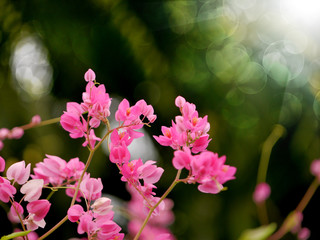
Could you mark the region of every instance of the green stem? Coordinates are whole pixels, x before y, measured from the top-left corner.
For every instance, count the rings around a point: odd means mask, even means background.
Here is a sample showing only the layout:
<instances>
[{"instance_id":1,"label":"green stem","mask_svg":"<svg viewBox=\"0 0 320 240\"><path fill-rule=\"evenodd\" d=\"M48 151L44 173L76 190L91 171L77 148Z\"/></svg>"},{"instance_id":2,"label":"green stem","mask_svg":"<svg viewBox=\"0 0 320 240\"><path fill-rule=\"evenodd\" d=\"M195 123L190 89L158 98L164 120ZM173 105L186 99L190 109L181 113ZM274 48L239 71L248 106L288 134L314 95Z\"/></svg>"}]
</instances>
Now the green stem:
<instances>
[{"instance_id":1,"label":"green stem","mask_svg":"<svg viewBox=\"0 0 320 240\"><path fill-rule=\"evenodd\" d=\"M154 206L150 208L149 212L142 225L139 231L136 235L133 240L138 240L142 232L149 220L153 212L159 205L167 196L173 189L176 185L176 184L180 182L179 179L181 172L181 170L178 170L177 174L174 180L166 191L159 200Z\"/></svg>"},{"instance_id":2,"label":"green stem","mask_svg":"<svg viewBox=\"0 0 320 240\"><path fill-rule=\"evenodd\" d=\"M30 129L34 127L39 127L48 125L52 124L57 123L60 121L60 117L56 117L58 118L55 118L47 120L41 121L41 122L37 124L31 123L26 124L22 126L19 127L25 130Z\"/></svg>"},{"instance_id":3,"label":"green stem","mask_svg":"<svg viewBox=\"0 0 320 240\"><path fill-rule=\"evenodd\" d=\"M269 161L272 149L277 141L279 140L279 138L283 136L285 132L285 128L281 125L280 124L276 124L268 137L263 144L262 149L262 150L258 172L257 183L264 182L266 182L266 178Z\"/></svg>"},{"instance_id":4,"label":"green stem","mask_svg":"<svg viewBox=\"0 0 320 240\"><path fill-rule=\"evenodd\" d=\"M302 199L296 209L296 211L301 212L301 214L311 199L315 192L319 186L319 182L317 178L315 178L315 179L310 186Z\"/></svg>"}]
</instances>

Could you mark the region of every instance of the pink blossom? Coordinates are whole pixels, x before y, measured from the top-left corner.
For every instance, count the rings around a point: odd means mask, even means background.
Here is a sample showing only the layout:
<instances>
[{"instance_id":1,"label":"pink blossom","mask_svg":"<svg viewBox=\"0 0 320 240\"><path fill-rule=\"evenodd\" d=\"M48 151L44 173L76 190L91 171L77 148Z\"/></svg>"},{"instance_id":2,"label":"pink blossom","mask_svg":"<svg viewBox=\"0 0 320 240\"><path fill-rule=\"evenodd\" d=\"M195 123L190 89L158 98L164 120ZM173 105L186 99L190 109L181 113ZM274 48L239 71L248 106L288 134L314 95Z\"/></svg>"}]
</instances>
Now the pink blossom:
<instances>
[{"instance_id":1,"label":"pink blossom","mask_svg":"<svg viewBox=\"0 0 320 240\"><path fill-rule=\"evenodd\" d=\"M179 108L183 108L183 107L186 102L186 101L183 97L179 96L177 97L176 97L175 101L175 105Z\"/></svg>"},{"instance_id":2,"label":"pink blossom","mask_svg":"<svg viewBox=\"0 0 320 240\"><path fill-rule=\"evenodd\" d=\"M123 239L124 235L119 233L121 229L121 227L117 225L114 221L110 220L106 220L108 221L97 221L97 224L99 228L99 230L97 234L98 235L98 239Z\"/></svg>"},{"instance_id":3,"label":"pink blossom","mask_svg":"<svg viewBox=\"0 0 320 240\"><path fill-rule=\"evenodd\" d=\"M6 128L1 128L0 131L0 140L4 140L4 139L8 138L9 134L10 134L10 130Z\"/></svg>"},{"instance_id":4,"label":"pink blossom","mask_svg":"<svg viewBox=\"0 0 320 240\"><path fill-rule=\"evenodd\" d=\"M17 202L13 202L13 203L10 208L10 211L8 213L8 218L11 222L15 223L19 223L20 221L19 215L22 219L23 218L23 214L24 210L22 206Z\"/></svg>"},{"instance_id":5,"label":"pink blossom","mask_svg":"<svg viewBox=\"0 0 320 240\"><path fill-rule=\"evenodd\" d=\"M96 78L95 72L91 69L88 69L84 76L84 78L87 82L94 81Z\"/></svg>"},{"instance_id":6,"label":"pink blossom","mask_svg":"<svg viewBox=\"0 0 320 240\"><path fill-rule=\"evenodd\" d=\"M258 204L263 202L270 196L271 190L270 186L267 183L263 182L262 182L257 185L253 194L253 198L254 202Z\"/></svg>"},{"instance_id":7,"label":"pink blossom","mask_svg":"<svg viewBox=\"0 0 320 240\"><path fill-rule=\"evenodd\" d=\"M24 130L22 128L18 127L14 127L13 130L12 128L8 136L9 139L20 139L24 134Z\"/></svg>"},{"instance_id":8,"label":"pink blossom","mask_svg":"<svg viewBox=\"0 0 320 240\"><path fill-rule=\"evenodd\" d=\"M41 117L38 115L34 115L31 120L31 123L35 125L36 125L40 123L41 123Z\"/></svg>"},{"instance_id":9,"label":"pink blossom","mask_svg":"<svg viewBox=\"0 0 320 240\"><path fill-rule=\"evenodd\" d=\"M0 155L0 172L3 172L5 169L5 161Z\"/></svg>"},{"instance_id":10,"label":"pink blossom","mask_svg":"<svg viewBox=\"0 0 320 240\"><path fill-rule=\"evenodd\" d=\"M34 214L33 218L35 221L39 221L43 219L47 214L50 208L51 204L48 200L44 199L40 200L36 200L31 202L27 204L27 209L29 213L30 214Z\"/></svg>"},{"instance_id":11,"label":"pink blossom","mask_svg":"<svg viewBox=\"0 0 320 240\"><path fill-rule=\"evenodd\" d=\"M96 225L91 214L87 213L83 213L83 215L79 217L79 222L78 226L77 231L79 234L87 233L89 235L96 227Z\"/></svg>"},{"instance_id":12,"label":"pink blossom","mask_svg":"<svg viewBox=\"0 0 320 240\"><path fill-rule=\"evenodd\" d=\"M100 197L102 198L98 198L91 207L93 212L96 213L100 215L104 215L108 214L111 210L113 206L111 204L111 199L110 199L106 197Z\"/></svg>"},{"instance_id":13,"label":"pink blossom","mask_svg":"<svg viewBox=\"0 0 320 240\"><path fill-rule=\"evenodd\" d=\"M24 218L23 223L27 226L27 230L29 230L33 231L39 228L39 227L44 228L46 224L45 220L44 219L38 220L40 221L34 220L34 216L36 215L32 214L29 214L29 215L25 220Z\"/></svg>"},{"instance_id":14,"label":"pink blossom","mask_svg":"<svg viewBox=\"0 0 320 240\"><path fill-rule=\"evenodd\" d=\"M68 161L70 162L67 162L66 166L63 171L66 173L67 177L68 178L79 179L85 166L85 164L78 159L80 158L73 158Z\"/></svg>"},{"instance_id":15,"label":"pink blossom","mask_svg":"<svg viewBox=\"0 0 320 240\"><path fill-rule=\"evenodd\" d=\"M114 163L119 163L117 164L124 163L128 163L128 162L130 159L130 153L125 143L121 143L123 144L119 146L110 147L110 153L109 157L111 162Z\"/></svg>"},{"instance_id":16,"label":"pink blossom","mask_svg":"<svg viewBox=\"0 0 320 240\"><path fill-rule=\"evenodd\" d=\"M146 162L143 165L138 168L139 178L144 180L144 183L151 184L158 182L161 177L161 176L164 171L165 170L160 167L155 166L157 165L152 165L157 162L153 161L150 160Z\"/></svg>"},{"instance_id":17,"label":"pink blossom","mask_svg":"<svg viewBox=\"0 0 320 240\"><path fill-rule=\"evenodd\" d=\"M40 178L50 181L50 183L59 185L63 182L67 175L68 174L64 171L67 165L66 161L57 156L50 155L46 154L46 158L42 161L44 162L37 163L35 168L34 169L35 174Z\"/></svg>"},{"instance_id":18,"label":"pink blossom","mask_svg":"<svg viewBox=\"0 0 320 240\"><path fill-rule=\"evenodd\" d=\"M101 138L96 137L96 136L93 129L92 130L91 128L90 133L87 140L87 137L85 141L82 145L84 147L88 145L89 142L89 144L90 149L93 149L95 145L96 141L101 141Z\"/></svg>"},{"instance_id":19,"label":"pink blossom","mask_svg":"<svg viewBox=\"0 0 320 240\"><path fill-rule=\"evenodd\" d=\"M96 179L97 178L88 178L86 179L85 179L81 182L80 187L81 192L83 193L85 198L89 201L99 199L97 198L101 197L101 192L103 188L103 186L100 178Z\"/></svg>"},{"instance_id":20,"label":"pink blossom","mask_svg":"<svg viewBox=\"0 0 320 240\"><path fill-rule=\"evenodd\" d=\"M74 205L68 209L67 216L68 214L68 219L72 222L77 222L79 219L84 213L84 211L81 205L76 204Z\"/></svg>"},{"instance_id":21,"label":"pink blossom","mask_svg":"<svg viewBox=\"0 0 320 240\"><path fill-rule=\"evenodd\" d=\"M31 180L30 180L23 185L20 190L21 193L25 194L24 199L26 201L31 202L35 201L39 199L42 193L42 190L44 183L43 179L33 179Z\"/></svg>"},{"instance_id":22,"label":"pink blossom","mask_svg":"<svg viewBox=\"0 0 320 240\"><path fill-rule=\"evenodd\" d=\"M76 112L72 112L67 110L67 111L63 113L60 120L61 126L67 131L68 131L71 138L80 138L84 136L87 130L87 123L84 119L80 114ZM67 108L68 110L68 105Z\"/></svg>"},{"instance_id":23,"label":"pink blossom","mask_svg":"<svg viewBox=\"0 0 320 240\"><path fill-rule=\"evenodd\" d=\"M310 171L312 174L313 175L318 179L319 182L320 180L320 159L315 159L317 160L313 160L313 162L312 162L310 167Z\"/></svg>"},{"instance_id":24,"label":"pink blossom","mask_svg":"<svg viewBox=\"0 0 320 240\"><path fill-rule=\"evenodd\" d=\"M7 170L6 174L8 179L10 180L14 179L14 181L21 185L25 183L28 179L30 175L30 170L31 166L30 162L26 167L25 165L25 161L21 161L11 165Z\"/></svg>"},{"instance_id":25,"label":"pink blossom","mask_svg":"<svg viewBox=\"0 0 320 240\"><path fill-rule=\"evenodd\" d=\"M16 192L16 191L15 187L10 184L10 181L6 180L8 179L2 178L0 175L0 199L1 201L6 203L9 202L10 197L14 197L13 196Z\"/></svg>"},{"instance_id":26,"label":"pink blossom","mask_svg":"<svg viewBox=\"0 0 320 240\"><path fill-rule=\"evenodd\" d=\"M234 179L234 175L236 171L236 168L228 165L224 165L225 161L225 156L220 157L216 154L211 152L202 152L200 155L196 155L194 159L191 163L192 176L190 179L190 183L195 182L199 183L198 189L203 192L215 194L220 192L223 188L222 184L223 184L227 181Z\"/></svg>"},{"instance_id":27,"label":"pink blossom","mask_svg":"<svg viewBox=\"0 0 320 240\"><path fill-rule=\"evenodd\" d=\"M301 229L298 233L298 239L301 240L305 240L309 239L310 235L310 230L307 228L305 227Z\"/></svg>"},{"instance_id":28,"label":"pink blossom","mask_svg":"<svg viewBox=\"0 0 320 240\"><path fill-rule=\"evenodd\" d=\"M189 148L184 148L184 150L183 151L179 150L174 152L174 157L172 161L174 167L179 170L180 169L186 168L186 169L190 170L190 164L193 158L193 157Z\"/></svg>"},{"instance_id":29,"label":"pink blossom","mask_svg":"<svg viewBox=\"0 0 320 240\"><path fill-rule=\"evenodd\" d=\"M120 104L119 103L118 109L115 114L115 117L117 121L122 121L126 123L124 124L128 123L135 122L139 117L141 113L141 110L139 106L132 106L131 108L127 99L123 99Z\"/></svg>"}]
</instances>

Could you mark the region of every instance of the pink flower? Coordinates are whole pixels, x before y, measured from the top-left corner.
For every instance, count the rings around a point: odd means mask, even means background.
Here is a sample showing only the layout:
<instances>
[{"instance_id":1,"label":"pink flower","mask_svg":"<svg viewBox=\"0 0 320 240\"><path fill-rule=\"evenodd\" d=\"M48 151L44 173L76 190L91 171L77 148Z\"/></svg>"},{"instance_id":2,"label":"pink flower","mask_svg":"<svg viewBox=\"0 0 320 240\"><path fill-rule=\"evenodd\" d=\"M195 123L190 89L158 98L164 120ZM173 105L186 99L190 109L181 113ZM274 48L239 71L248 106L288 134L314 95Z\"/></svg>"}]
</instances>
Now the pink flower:
<instances>
[{"instance_id":1,"label":"pink flower","mask_svg":"<svg viewBox=\"0 0 320 240\"><path fill-rule=\"evenodd\" d=\"M0 172L3 172L5 169L5 161L0 155Z\"/></svg>"},{"instance_id":2,"label":"pink flower","mask_svg":"<svg viewBox=\"0 0 320 240\"><path fill-rule=\"evenodd\" d=\"M97 178L88 178L86 179L85 179L81 182L80 187L81 192L83 193L85 198L89 201L99 199L97 198L101 197L101 192L103 188L103 186L100 178L96 179Z\"/></svg>"},{"instance_id":3,"label":"pink flower","mask_svg":"<svg viewBox=\"0 0 320 240\"><path fill-rule=\"evenodd\" d=\"M104 215L108 214L111 210L113 206L111 204L111 199L110 199L106 197L100 197L102 198L98 198L91 207L93 212L96 213L100 215Z\"/></svg>"},{"instance_id":4,"label":"pink flower","mask_svg":"<svg viewBox=\"0 0 320 240\"><path fill-rule=\"evenodd\" d=\"M9 134L10 134L10 130L6 128L1 128L0 131L0 140L4 140L4 139L8 138Z\"/></svg>"},{"instance_id":5,"label":"pink flower","mask_svg":"<svg viewBox=\"0 0 320 240\"><path fill-rule=\"evenodd\" d=\"M320 180L320 159L318 159L314 160L311 164L310 169L310 171L312 174L313 175L318 179L319 182Z\"/></svg>"},{"instance_id":6,"label":"pink flower","mask_svg":"<svg viewBox=\"0 0 320 240\"><path fill-rule=\"evenodd\" d=\"M186 102L186 101L183 97L179 96L177 97L176 97L175 101L175 105L179 108L183 108L183 107Z\"/></svg>"},{"instance_id":7,"label":"pink flower","mask_svg":"<svg viewBox=\"0 0 320 240\"><path fill-rule=\"evenodd\" d=\"M120 104L119 103L118 109L115 114L115 117L117 121L121 121L125 122L125 124L129 123L134 122L138 119L141 113L140 107L138 106L132 106L131 108L127 99L123 99Z\"/></svg>"},{"instance_id":8,"label":"pink flower","mask_svg":"<svg viewBox=\"0 0 320 240\"><path fill-rule=\"evenodd\" d=\"M77 231L79 234L87 233L89 235L96 227L96 225L94 221L93 222L93 217L88 213L83 213L83 215L79 217L79 222L78 226Z\"/></svg>"},{"instance_id":9,"label":"pink flower","mask_svg":"<svg viewBox=\"0 0 320 240\"><path fill-rule=\"evenodd\" d=\"M6 174L8 179L10 180L14 179L14 181L21 185L25 183L28 179L30 175L30 170L31 164L29 163L26 168L25 165L25 161L21 161L11 165L8 169Z\"/></svg>"},{"instance_id":10,"label":"pink flower","mask_svg":"<svg viewBox=\"0 0 320 240\"><path fill-rule=\"evenodd\" d=\"M79 219L84 213L84 211L81 205L76 204L74 205L73 206L69 208L68 213L67 211L68 219L72 222L77 222Z\"/></svg>"},{"instance_id":11,"label":"pink flower","mask_svg":"<svg viewBox=\"0 0 320 240\"><path fill-rule=\"evenodd\" d=\"M24 194L25 194L24 199L26 201L31 202L35 201L39 199L42 193L42 190L44 183L43 179L33 179L31 180L30 180L21 187L20 192Z\"/></svg>"},{"instance_id":12,"label":"pink flower","mask_svg":"<svg viewBox=\"0 0 320 240\"><path fill-rule=\"evenodd\" d=\"M307 228L305 227L301 229L298 233L298 239L301 240L305 240L309 239L310 235L310 230Z\"/></svg>"},{"instance_id":13,"label":"pink flower","mask_svg":"<svg viewBox=\"0 0 320 240\"><path fill-rule=\"evenodd\" d=\"M64 171L67 165L66 161L57 156L50 155L46 154L47 159L46 157L42 162L36 164L36 168L33 169L37 176L39 173L39 178L45 177L44 178L44 179L49 178L50 183L59 185L60 184L64 181L67 175L68 174Z\"/></svg>"},{"instance_id":14,"label":"pink flower","mask_svg":"<svg viewBox=\"0 0 320 240\"><path fill-rule=\"evenodd\" d=\"M22 219L23 218L23 214L24 210L22 206L17 202L13 202L13 203L10 208L10 211L8 213L8 218L11 222L15 223L19 223L20 221L19 215Z\"/></svg>"},{"instance_id":15,"label":"pink flower","mask_svg":"<svg viewBox=\"0 0 320 240\"><path fill-rule=\"evenodd\" d=\"M73 158L69 160L69 163L68 161L65 168L64 169L65 174L66 172L67 178L70 178L79 179L85 166L85 164L78 159L80 158Z\"/></svg>"},{"instance_id":16,"label":"pink flower","mask_svg":"<svg viewBox=\"0 0 320 240\"><path fill-rule=\"evenodd\" d=\"M96 78L95 72L91 69L88 69L84 76L84 78L87 82L94 81Z\"/></svg>"},{"instance_id":17,"label":"pink flower","mask_svg":"<svg viewBox=\"0 0 320 240\"><path fill-rule=\"evenodd\" d=\"M29 216L25 219L23 221L23 225L24 223L27 227L27 230L29 230L33 231L37 229L38 229L38 227L44 228L46 224L45 220L44 219L38 220L40 221L34 220L34 214L29 214Z\"/></svg>"},{"instance_id":18,"label":"pink flower","mask_svg":"<svg viewBox=\"0 0 320 240\"><path fill-rule=\"evenodd\" d=\"M172 161L174 167L179 170L180 169L186 168L186 169L190 170L190 164L193 158L193 157L189 148L184 148L184 151L179 150L174 152L174 157Z\"/></svg>"},{"instance_id":19,"label":"pink flower","mask_svg":"<svg viewBox=\"0 0 320 240\"><path fill-rule=\"evenodd\" d=\"M73 102L69 102L68 104L67 102L67 111L65 111L61 117L60 122L61 126L67 131L68 131L71 138L80 138L84 136L87 130L87 123L82 116L82 111L81 106L77 103Z\"/></svg>"},{"instance_id":20,"label":"pink flower","mask_svg":"<svg viewBox=\"0 0 320 240\"><path fill-rule=\"evenodd\" d=\"M50 208L51 204L48 200L44 199L40 200L33 201L27 204L27 209L29 213L30 214L34 214L33 219L36 221L41 221L47 214Z\"/></svg>"},{"instance_id":21,"label":"pink flower","mask_svg":"<svg viewBox=\"0 0 320 240\"><path fill-rule=\"evenodd\" d=\"M1 201L6 203L9 202L10 197L14 197L13 196L16 192L16 191L15 187L10 184L10 181L6 180L8 179L2 178L0 175L0 199Z\"/></svg>"},{"instance_id":22,"label":"pink flower","mask_svg":"<svg viewBox=\"0 0 320 240\"><path fill-rule=\"evenodd\" d=\"M119 164L124 163L128 163L130 159L130 153L125 143L121 143L123 144L119 146L110 147L110 153L109 157L111 162L113 163L117 163Z\"/></svg>"},{"instance_id":23,"label":"pink flower","mask_svg":"<svg viewBox=\"0 0 320 240\"><path fill-rule=\"evenodd\" d=\"M34 115L31 120L31 123L35 125L36 125L40 123L41 123L41 117L38 115Z\"/></svg>"},{"instance_id":24,"label":"pink flower","mask_svg":"<svg viewBox=\"0 0 320 240\"><path fill-rule=\"evenodd\" d=\"M101 141L101 138L96 137L96 136L93 129L92 130L91 128L90 133L87 140L87 137L85 141L82 145L84 147L88 145L89 142L89 144L90 149L93 149L95 145L96 141Z\"/></svg>"},{"instance_id":25,"label":"pink flower","mask_svg":"<svg viewBox=\"0 0 320 240\"><path fill-rule=\"evenodd\" d=\"M138 168L139 178L144 180L144 183L149 184L153 184L157 182L158 182L161 177L161 176L164 171L165 170L160 167L158 167L152 164L157 163L154 161L148 160L150 161L145 162L143 165Z\"/></svg>"},{"instance_id":26,"label":"pink flower","mask_svg":"<svg viewBox=\"0 0 320 240\"><path fill-rule=\"evenodd\" d=\"M270 186L267 183L263 182L262 182L257 185L253 194L253 198L254 202L258 204L263 202L270 196L271 190Z\"/></svg>"},{"instance_id":27,"label":"pink flower","mask_svg":"<svg viewBox=\"0 0 320 240\"><path fill-rule=\"evenodd\" d=\"M9 139L20 139L24 134L24 130L22 128L18 127L14 127L13 130L12 128L8 136Z\"/></svg>"}]
</instances>

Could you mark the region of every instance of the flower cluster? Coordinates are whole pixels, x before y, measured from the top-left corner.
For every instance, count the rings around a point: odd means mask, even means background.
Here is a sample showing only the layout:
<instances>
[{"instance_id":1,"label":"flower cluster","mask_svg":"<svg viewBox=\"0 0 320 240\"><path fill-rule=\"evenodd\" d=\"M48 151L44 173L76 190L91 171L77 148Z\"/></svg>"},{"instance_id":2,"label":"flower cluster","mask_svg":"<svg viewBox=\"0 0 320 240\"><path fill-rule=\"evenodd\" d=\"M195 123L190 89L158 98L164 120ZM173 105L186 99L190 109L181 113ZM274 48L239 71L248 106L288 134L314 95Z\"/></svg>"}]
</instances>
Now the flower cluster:
<instances>
[{"instance_id":1,"label":"flower cluster","mask_svg":"<svg viewBox=\"0 0 320 240\"><path fill-rule=\"evenodd\" d=\"M81 234L87 233L88 239L118 240L122 240L124 236L124 233L119 233L121 229L113 220L114 212L110 209L112 209L111 200L105 197L101 197L96 200L92 205L87 207L88 209L86 212L80 204L76 204L69 208L68 213L68 219L72 222L78 222L77 233Z\"/></svg>"},{"instance_id":2,"label":"flower cluster","mask_svg":"<svg viewBox=\"0 0 320 240\"><path fill-rule=\"evenodd\" d=\"M42 189L44 185L44 181L41 179L32 180L28 180L30 176L30 170L31 165L29 163L26 167L25 161L21 161L11 165L6 172L6 178L0 176L0 200L6 203L10 201L12 205L8 214L8 219L13 223L21 223L24 229L26 227L27 230L35 230L39 227L44 228L46 224L44 219L48 212L50 208L51 204L48 200L44 199L39 199L42 193ZM15 196L17 190L14 184L21 185L20 190L23 196L20 202L16 201ZM4 159L0 156L0 173L5 169L5 163ZM22 204L23 199L26 202L28 202L26 206L27 214L25 218L24 216L25 210Z\"/></svg>"},{"instance_id":3,"label":"flower cluster","mask_svg":"<svg viewBox=\"0 0 320 240\"><path fill-rule=\"evenodd\" d=\"M11 204L8 216L9 220L22 225L23 231L18 237L23 236L27 234L29 239L38 239L34 231L39 227L44 228L46 224L44 219L50 209L51 203L46 199L41 199L43 187L52 190L66 189L66 195L72 198L67 214L55 227L47 232L49 234L68 220L78 224L77 231L79 235L86 234L87 239L110 240L121 240L125 237L121 232L121 227L113 221L114 214L110 199L102 196L103 185L101 179L91 177L87 170L95 152L104 140L108 139L109 157L110 161L118 167L122 182L127 182L128 190L133 196L127 207L130 218L128 229L129 235L135 239L150 240L174 240L175 238L167 227L174 221L174 216L172 211L173 201L166 198L175 185L180 182L191 183L199 183L198 189L203 192L210 193L217 193L221 191L225 182L234 178L236 168L225 164L226 157L220 157L215 153L206 150L210 140L208 132L210 128L207 117L200 117L194 104L188 102L182 97L177 97L175 102L183 115L176 117L170 128L162 127L163 136L154 137L161 145L170 146L175 150L172 162L177 171L177 175L170 187L161 197L157 197L155 192L156 184L162 176L164 169L156 165L156 161L150 160L144 161L140 158L132 159L128 147L136 139L144 136L140 130L146 125L153 123L157 117L152 106L141 99L132 106L126 98L121 101L115 114L115 119L119 124L112 129L109 122L111 100L104 85L97 83L95 73L90 69L83 75L87 83L85 90L82 95L82 103L68 102L65 110L59 120L62 127L68 132L71 138L84 138L83 147L87 147L90 153L85 164L76 157L67 161L57 156L47 154L43 161L36 163L31 175L31 164L26 165L24 161L18 162L7 168L6 177L0 177L0 201ZM29 124L9 130L4 128L0 129L0 150L3 145L2 141L7 138L20 138L25 130L42 122L39 116L35 116ZM102 138L96 137L95 130L101 125L106 125L107 131ZM14 184L20 185L20 192L24 195L20 201L14 200L17 189ZM189 173L187 179L180 179L181 169L187 169ZM0 156L0 173L5 170L5 160ZM29 234L26 230L32 230Z\"/></svg>"},{"instance_id":4,"label":"flower cluster","mask_svg":"<svg viewBox=\"0 0 320 240\"><path fill-rule=\"evenodd\" d=\"M173 201L170 199L164 199L164 203L159 206L159 211L157 215L153 215L152 217L144 229L140 237L141 240L174 240L175 238L174 236L168 228L174 221L174 215L172 211L173 205ZM128 226L129 235L135 236L141 227L145 218L146 218L147 214L144 204L143 205L144 200L142 196L138 192L131 188L127 188L131 195L131 199L128 204L127 209L130 215L130 220Z\"/></svg>"},{"instance_id":5,"label":"flower cluster","mask_svg":"<svg viewBox=\"0 0 320 240\"><path fill-rule=\"evenodd\" d=\"M110 114L109 110L111 103L111 99L106 91L104 84L98 85L95 81L95 74L90 68L85 74L84 78L88 82L86 87L86 91L82 95L82 99L84 101L80 104L75 102L67 102L67 111L65 111L61 117L60 123L65 130L68 131L71 138L80 138L84 137L86 139L82 146L86 146L88 145L90 149L94 148L96 141L102 140L95 135L94 128L96 128L100 125L101 121L105 122ZM87 113L87 119L85 119L84 114Z\"/></svg>"},{"instance_id":6,"label":"flower cluster","mask_svg":"<svg viewBox=\"0 0 320 240\"><path fill-rule=\"evenodd\" d=\"M187 102L183 97L178 96L175 101L176 106L180 108L181 116L176 116L175 121L172 121L172 126L168 128L163 125L162 130L163 136L154 136L158 143L164 146L170 146L175 150L172 162L174 167L179 170L184 169L188 170L189 174L185 182L190 183L199 183L198 189L202 192L215 194L220 192L223 188L223 184L227 181L235 178L234 175L236 171L235 167L224 164L226 159L225 156L219 157L218 154L208 151L206 149L210 141L208 133L210 125L207 121L207 116L201 118L196 110L196 106L194 104Z\"/></svg>"}]
</instances>

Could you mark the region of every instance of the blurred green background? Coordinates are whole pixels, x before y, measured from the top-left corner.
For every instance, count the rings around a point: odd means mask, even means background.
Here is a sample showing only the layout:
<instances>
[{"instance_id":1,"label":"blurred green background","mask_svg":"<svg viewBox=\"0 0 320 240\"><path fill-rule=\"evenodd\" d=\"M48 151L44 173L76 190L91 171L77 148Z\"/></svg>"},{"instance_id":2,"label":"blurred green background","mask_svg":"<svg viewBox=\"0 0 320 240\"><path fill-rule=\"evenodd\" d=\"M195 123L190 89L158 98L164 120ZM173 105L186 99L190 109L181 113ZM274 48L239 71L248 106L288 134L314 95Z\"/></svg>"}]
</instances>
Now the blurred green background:
<instances>
[{"instance_id":1,"label":"blurred green background","mask_svg":"<svg viewBox=\"0 0 320 240\"><path fill-rule=\"evenodd\" d=\"M280 224L288 213L295 208L313 179L309 172L310 162L320 156L320 59L319 4L315 1L271 1L245 0L133 1L120 0L48 1L31 0L26 1L0 0L0 127L12 128L29 122L33 115L39 114L43 120L58 117L63 113L67 101L81 101L81 95L85 87L84 74L90 67L96 72L97 81L104 84L114 101L112 105L115 109L118 101L125 97L132 103L142 98L154 106L158 119L147 131L148 136L160 134L161 125L169 126L178 111L174 104L175 96L180 95L196 105L201 116L208 115L211 126L210 132L212 139L209 149L227 157L227 164L237 166L236 180L227 183L228 191L215 195L201 193L192 185L179 184L169 197L175 200L174 211L177 219L171 228L177 239L224 240L238 239L242 231L259 226L255 205L252 201L252 193L255 187L262 144L271 132L275 124L282 124L286 129L286 134L276 144L271 155L267 179L272 188L271 199L267 202L270 221ZM81 146L82 140L70 139L68 135L59 125L54 125L29 130L21 140L4 141L5 147L0 153L9 163L23 159L34 164L44 158L46 154L57 155L66 160L78 156L85 162L89 152ZM94 161L89 170L93 176L103 178L105 193L114 195L126 201L130 198L119 178L117 171L109 162L106 152L100 149L95 156ZM175 172L171 164L173 150L160 146L151 138L134 149L143 151L143 157L156 160L166 170L157 191L161 194L174 178ZM318 191L306 209L302 225L311 229L311 239L320 239L319 220L311 217L320 214L319 200L320 195ZM53 200L58 202L48 217L48 227L60 221L70 202L59 192L53 196ZM48 239L66 239L76 235L76 224L67 223ZM2 208L0 234L10 233L12 228L3 224L6 218ZM295 239L294 235L289 234L283 239Z\"/></svg>"}]
</instances>

